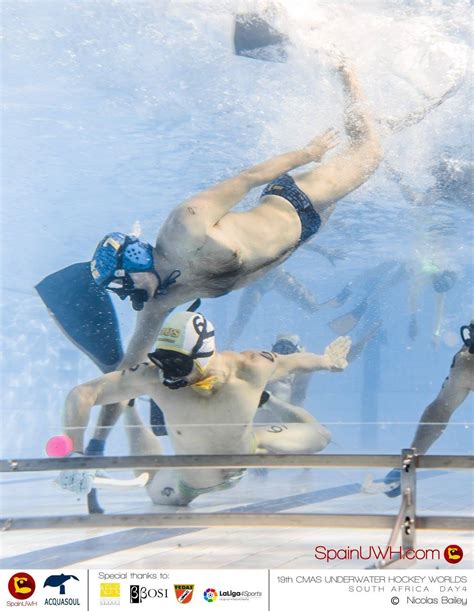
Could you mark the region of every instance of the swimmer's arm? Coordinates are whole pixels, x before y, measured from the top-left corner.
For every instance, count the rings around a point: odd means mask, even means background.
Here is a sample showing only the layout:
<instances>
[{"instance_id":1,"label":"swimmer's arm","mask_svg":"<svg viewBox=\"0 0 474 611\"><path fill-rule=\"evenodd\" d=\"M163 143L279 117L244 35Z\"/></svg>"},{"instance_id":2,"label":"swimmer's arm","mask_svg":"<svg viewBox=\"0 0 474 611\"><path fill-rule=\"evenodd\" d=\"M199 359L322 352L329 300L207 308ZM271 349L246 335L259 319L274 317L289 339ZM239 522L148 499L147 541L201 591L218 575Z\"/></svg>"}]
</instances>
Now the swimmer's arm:
<instances>
[{"instance_id":1,"label":"swimmer's arm","mask_svg":"<svg viewBox=\"0 0 474 611\"><path fill-rule=\"evenodd\" d=\"M348 366L347 357L351 344L350 338L341 336L327 346L323 355L318 355L306 352L288 355L277 355L276 362L276 366L270 379L275 380L285 377L292 373L310 373L322 370L337 371L342 371Z\"/></svg>"},{"instance_id":2,"label":"swimmer's arm","mask_svg":"<svg viewBox=\"0 0 474 611\"><path fill-rule=\"evenodd\" d=\"M236 342L240 337L255 311L265 292L263 288L263 283L257 281L245 287L241 295L238 306L238 311L235 319L230 327L227 343L227 349L231 350Z\"/></svg>"},{"instance_id":3,"label":"swimmer's arm","mask_svg":"<svg viewBox=\"0 0 474 611\"><path fill-rule=\"evenodd\" d=\"M156 377L156 368L150 363L144 363L128 369L112 372L85 383L77 386L71 390L66 399L63 414L63 423L64 433L70 436L73 441L73 451L83 451L83 443L85 430L89 421L91 408L96 405L103 404L109 404L132 399L143 394L149 394L153 373Z\"/></svg>"},{"instance_id":4,"label":"swimmer's arm","mask_svg":"<svg viewBox=\"0 0 474 611\"><path fill-rule=\"evenodd\" d=\"M328 130L323 134L314 139L304 148L276 156L268 160L246 169L236 176L219 183L213 187L196 195L179 206L173 214L173 219L192 223L195 229L199 220L207 225L213 226L252 189L265 184L283 174L312 161L320 161L326 152L337 145L337 133L333 130Z\"/></svg>"},{"instance_id":5,"label":"swimmer's arm","mask_svg":"<svg viewBox=\"0 0 474 611\"><path fill-rule=\"evenodd\" d=\"M171 309L163 303L157 303L158 300L153 299L146 303L144 309L138 313L134 331L128 345L122 361L118 367L125 368L147 360L147 355L151 350L159 331L166 316L170 313ZM163 300L167 298L164 295ZM163 299L159 296L158 299Z\"/></svg>"},{"instance_id":6,"label":"swimmer's arm","mask_svg":"<svg viewBox=\"0 0 474 611\"><path fill-rule=\"evenodd\" d=\"M330 159L322 164L311 172L311 182L312 200L321 204L332 204L344 197L364 183L377 169L383 157L383 153L379 135L354 70L349 66L344 64L337 68L342 78L345 95L345 109L344 122L345 130L349 140L348 145Z\"/></svg>"}]
</instances>

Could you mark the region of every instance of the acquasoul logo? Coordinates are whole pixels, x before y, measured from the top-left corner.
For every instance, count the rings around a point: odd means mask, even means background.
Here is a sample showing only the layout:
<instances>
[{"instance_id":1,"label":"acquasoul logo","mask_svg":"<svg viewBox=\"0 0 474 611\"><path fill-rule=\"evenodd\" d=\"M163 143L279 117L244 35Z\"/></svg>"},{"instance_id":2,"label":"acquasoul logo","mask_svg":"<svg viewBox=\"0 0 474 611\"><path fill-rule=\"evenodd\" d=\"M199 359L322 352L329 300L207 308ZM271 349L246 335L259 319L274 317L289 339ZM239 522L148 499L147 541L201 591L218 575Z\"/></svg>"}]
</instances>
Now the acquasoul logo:
<instances>
[{"instance_id":1,"label":"acquasoul logo","mask_svg":"<svg viewBox=\"0 0 474 611\"><path fill-rule=\"evenodd\" d=\"M11 595L15 598L19 600L25 600L31 597L34 593L36 586L35 582L32 576L24 572L20 572L13 575L10 579L8 583L8 589Z\"/></svg>"},{"instance_id":2,"label":"acquasoul logo","mask_svg":"<svg viewBox=\"0 0 474 611\"><path fill-rule=\"evenodd\" d=\"M210 602L214 602L218 599L218 594L216 590L212 588L209 588L204 591L203 596L205 601Z\"/></svg>"},{"instance_id":3,"label":"acquasoul logo","mask_svg":"<svg viewBox=\"0 0 474 611\"><path fill-rule=\"evenodd\" d=\"M47 578L44 583L44 588L46 587L59 588L59 594L63 596L66 592L66 586L64 585L69 579L73 579L79 582L79 579L74 575L66 575L63 573L59 575L52 575Z\"/></svg>"},{"instance_id":4,"label":"acquasoul logo","mask_svg":"<svg viewBox=\"0 0 474 611\"><path fill-rule=\"evenodd\" d=\"M444 557L446 561L452 564L457 564L462 560L463 556L463 551L461 547L455 544L449 545L445 548L444 553Z\"/></svg>"}]
</instances>

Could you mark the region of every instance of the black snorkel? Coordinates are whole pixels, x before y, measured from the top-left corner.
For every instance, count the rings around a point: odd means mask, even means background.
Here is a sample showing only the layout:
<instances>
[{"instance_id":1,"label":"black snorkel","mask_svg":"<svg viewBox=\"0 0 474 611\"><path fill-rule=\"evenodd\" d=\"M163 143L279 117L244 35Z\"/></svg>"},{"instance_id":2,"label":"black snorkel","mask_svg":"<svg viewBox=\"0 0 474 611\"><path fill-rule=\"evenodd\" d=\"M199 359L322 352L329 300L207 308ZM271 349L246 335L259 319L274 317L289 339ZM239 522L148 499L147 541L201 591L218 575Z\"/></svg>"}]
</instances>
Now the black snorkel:
<instances>
[{"instance_id":1,"label":"black snorkel","mask_svg":"<svg viewBox=\"0 0 474 611\"><path fill-rule=\"evenodd\" d=\"M176 283L177 279L181 276L181 270L175 270L166 277L164 281L162 281L160 276L156 269L152 269L154 270L149 270L154 272L158 280L158 286L153 296L154 298L160 295L166 295L168 291L169 287Z\"/></svg>"},{"instance_id":2,"label":"black snorkel","mask_svg":"<svg viewBox=\"0 0 474 611\"><path fill-rule=\"evenodd\" d=\"M461 338L464 344L468 349L470 354L474 354L474 320L469 325L461 326L460 331Z\"/></svg>"},{"instance_id":3,"label":"black snorkel","mask_svg":"<svg viewBox=\"0 0 474 611\"><path fill-rule=\"evenodd\" d=\"M141 311L149 298L148 292L144 289L135 288L134 282L129 273L125 273L122 277L122 287L105 287L110 291L115 293L122 301L129 297L131 301L133 309L136 311ZM179 270L175 270L168 275L166 279L162 281L160 276L155 269L149 271L157 276L158 286L152 298L154 298L160 295L166 295L170 286L176 282L181 273Z\"/></svg>"}]
</instances>

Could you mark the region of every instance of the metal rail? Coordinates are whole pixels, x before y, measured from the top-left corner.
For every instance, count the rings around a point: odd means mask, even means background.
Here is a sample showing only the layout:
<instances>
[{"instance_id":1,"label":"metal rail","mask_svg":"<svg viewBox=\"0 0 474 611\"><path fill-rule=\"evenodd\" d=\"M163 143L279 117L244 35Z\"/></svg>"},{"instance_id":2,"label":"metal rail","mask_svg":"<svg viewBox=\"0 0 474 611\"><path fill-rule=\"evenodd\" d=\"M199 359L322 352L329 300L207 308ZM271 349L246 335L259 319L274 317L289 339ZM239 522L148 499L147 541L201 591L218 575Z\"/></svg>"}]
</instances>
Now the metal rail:
<instances>
[{"instance_id":1,"label":"metal rail","mask_svg":"<svg viewBox=\"0 0 474 611\"><path fill-rule=\"evenodd\" d=\"M110 515L101 514L83 515L6 518L0 519L0 527L2 531L28 529L93 527L106 528L129 527L171 528L196 527L206 528L211 527L238 528L276 528L285 527L318 528L334 527L339 528L393 528L395 515L280 513L152 513L150 514L132 514ZM474 526L474 518L443 516L417 517L417 529L451 530L471 530Z\"/></svg>"},{"instance_id":2,"label":"metal rail","mask_svg":"<svg viewBox=\"0 0 474 611\"><path fill-rule=\"evenodd\" d=\"M0 473L96 469L142 469L185 468L296 468L316 467L349 468L391 468L400 466L400 456L380 454L288 455L255 455L191 455L104 457L76 457L56 458L6 459L0 460ZM474 456L466 455L424 455L415 457L417 469L469 469L474 468Z\"/></svg>"}]
</instances>

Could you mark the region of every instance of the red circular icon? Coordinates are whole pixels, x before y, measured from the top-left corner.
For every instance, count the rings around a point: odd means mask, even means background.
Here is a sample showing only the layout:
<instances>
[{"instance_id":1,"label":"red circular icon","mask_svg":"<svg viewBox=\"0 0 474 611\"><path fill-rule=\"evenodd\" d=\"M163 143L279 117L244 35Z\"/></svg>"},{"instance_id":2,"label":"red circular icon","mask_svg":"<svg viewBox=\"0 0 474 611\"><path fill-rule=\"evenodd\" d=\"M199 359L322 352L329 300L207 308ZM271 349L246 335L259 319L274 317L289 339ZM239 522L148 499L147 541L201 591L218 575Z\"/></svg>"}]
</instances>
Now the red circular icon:
<instances>
[{"instance_id":1,"label":"red circular icon","mask_svg":"<svg viewBox=\"0 0 474 611\"><path fill-rule=\"evenodd\" d=\"M34 580L28 573L20 572L13 575L10 579L8 583L8 588L11 595L15 598L21 600L25 600L31 597L35 590L36 585Z\"/></svg>"},{"instance_id":2,"label":"red circular icon","mask_svg":"<svg viewBox=\"0 0 474 611\"><path fill-rule=\"evenodd\" d=\"M452 564L458 563L462 560L463 556L463 551L461 547L457 545L448 545L444 551L444 557L446 561Z\"/></svg>"}]
</instances>

